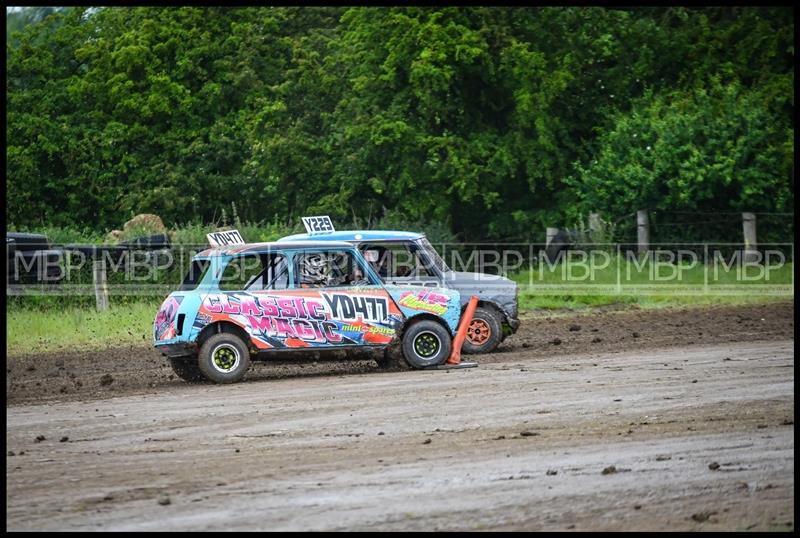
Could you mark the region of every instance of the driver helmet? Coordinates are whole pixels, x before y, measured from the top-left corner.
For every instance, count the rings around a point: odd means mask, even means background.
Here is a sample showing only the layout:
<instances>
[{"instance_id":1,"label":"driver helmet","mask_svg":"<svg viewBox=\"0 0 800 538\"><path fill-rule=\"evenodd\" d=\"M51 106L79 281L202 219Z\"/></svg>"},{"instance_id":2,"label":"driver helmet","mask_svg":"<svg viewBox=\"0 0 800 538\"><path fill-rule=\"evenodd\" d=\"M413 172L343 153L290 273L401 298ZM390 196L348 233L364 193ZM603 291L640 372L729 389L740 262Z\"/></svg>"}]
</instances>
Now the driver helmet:
<instances>
[{"instance_id":1,"label":"driver helmet","mask_svg":"<svg viewBox=\"0 0 800 538\"><path fill-rule=\"evenodd\" d=\"M330 261L327 255L320 253L313 253L302 257L299 265L300 277L301 283L305 284L324 285L328 285L331 277L330 272Z\"/></svg>"}]
</instances>

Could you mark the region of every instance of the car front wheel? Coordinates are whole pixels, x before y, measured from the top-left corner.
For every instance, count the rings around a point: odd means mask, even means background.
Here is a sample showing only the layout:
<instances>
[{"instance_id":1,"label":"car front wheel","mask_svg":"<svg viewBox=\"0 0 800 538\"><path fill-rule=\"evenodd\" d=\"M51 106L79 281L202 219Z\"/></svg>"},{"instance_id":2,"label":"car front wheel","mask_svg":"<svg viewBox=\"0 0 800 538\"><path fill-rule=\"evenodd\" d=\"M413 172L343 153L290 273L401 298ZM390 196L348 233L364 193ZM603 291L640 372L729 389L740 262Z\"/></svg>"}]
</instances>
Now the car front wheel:
<instances>
[{"instance_id":1,"label":"car front wheel","mask_svg":"<svg viewBox=\"0 0 800 538\"><path fill-rule=\"evenodd\" d=\"M469 354L477 354L488 353L495 350L503 339L501 314L492 308L482 307L478 307L467 330L467 334L462 347L463 352Z\"/></svg>"},{"instance_id":2,"label":"car front wheel","mask_svg":"<svg viewBox=\"0 0 800 538\"><path fill-rule=\"evenodd\" d=\"M452 346L452 338L449 332L439 323L429 320L422 320L412 324L404 333L402 343L403 357L410 366L417 369L439 365L445 362L450 354Z\"/></svg>"}]
</instances>

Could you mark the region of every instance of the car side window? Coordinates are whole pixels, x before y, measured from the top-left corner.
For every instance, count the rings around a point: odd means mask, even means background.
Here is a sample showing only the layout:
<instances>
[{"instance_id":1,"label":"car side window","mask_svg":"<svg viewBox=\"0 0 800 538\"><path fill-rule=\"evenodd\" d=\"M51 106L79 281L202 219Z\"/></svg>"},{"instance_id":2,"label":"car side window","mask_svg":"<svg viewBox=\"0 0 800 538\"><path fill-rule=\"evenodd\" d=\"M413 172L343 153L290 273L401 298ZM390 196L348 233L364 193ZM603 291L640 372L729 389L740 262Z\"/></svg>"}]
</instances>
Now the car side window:
<instances>
[{"instance_id":1,"label":"car side window","mask_svg":"<svg viewBox=\"0 0 800 538\"><path fill-rule=\"evenodd\" d=\"M272 254L269 258L265 271L264 280L265 285L258 289L281 290L288 289L289 285L289 267L285 257L282 255Z\"/></svg>"},{"instance_id":2,"label":"car side window","mask_svg":"<svg viewBox=\"0 0 800 538\"><path fill-rule=\"evenodd\" d=\"M183 282L179 289L181 291L188 291L196 289L208 270L210 263L208 259L202 260L193 260L188 273L185 277Z\"/></svg>"},{"instance_id":3,"label":"car side window","mask_svg":"<svg viewBox=\"0 0 800 538\"><path fill-rule=\"evenodd\" d=\"M407 243L397 242L362 244L359 248L378 275L384 280L388 279L408 277L429 277L435 275L426 266L416 249L412 251Z\"/></svg>"},{"instance_id":4,"label":"car side window","mask_svg":"<svg viewBox=\"0 0 800 538\"><path fill-rule=\"evenodd\" d=\"M314 251L295 254L295 274L296 286L302 288L337 287L367 285L371 285L365 270L351 252L345 251Z\"/></svg>"},{"instance_id":5,"label":"car side window","mask_svg":"<svg viewBox=\"0 0 800 538\"><path fill-rule=\"evenodd\" d=\"M254 283L263 274L264 266L261 256L257 253L249 253L230 260L224 269L219 282L219 289L225 291L233 291L246 289Z\"/></svg>"}]
</instances>

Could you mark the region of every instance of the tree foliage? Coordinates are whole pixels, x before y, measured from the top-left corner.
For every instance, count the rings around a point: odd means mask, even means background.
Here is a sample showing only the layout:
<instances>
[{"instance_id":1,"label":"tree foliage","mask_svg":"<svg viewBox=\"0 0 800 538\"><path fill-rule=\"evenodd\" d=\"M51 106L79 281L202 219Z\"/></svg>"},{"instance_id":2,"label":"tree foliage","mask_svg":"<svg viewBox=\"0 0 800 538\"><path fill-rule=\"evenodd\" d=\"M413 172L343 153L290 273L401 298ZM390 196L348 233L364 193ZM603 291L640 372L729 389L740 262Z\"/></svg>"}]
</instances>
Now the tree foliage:
<instances>
[{"instance_id":1,"label":"tree foliage","mask_svg":"<svg viewBox=\"0 0 800 538\"><path fill-rule=\"evenodd\" d=\"M592 210L614 219L641 208L663 211L793 211L793 11L785 8L430 8L218 8L63 8L26 25L7 44L7 223L18 225L81 225L101 229L115 227L135 212L157 213L168 222L209 222L220 208L235 200L242 219L293 222L306 213L326 212L336 219L441 222L465 239L541 239L543 227L565 224Z\"/></svg>"}]
</instances>

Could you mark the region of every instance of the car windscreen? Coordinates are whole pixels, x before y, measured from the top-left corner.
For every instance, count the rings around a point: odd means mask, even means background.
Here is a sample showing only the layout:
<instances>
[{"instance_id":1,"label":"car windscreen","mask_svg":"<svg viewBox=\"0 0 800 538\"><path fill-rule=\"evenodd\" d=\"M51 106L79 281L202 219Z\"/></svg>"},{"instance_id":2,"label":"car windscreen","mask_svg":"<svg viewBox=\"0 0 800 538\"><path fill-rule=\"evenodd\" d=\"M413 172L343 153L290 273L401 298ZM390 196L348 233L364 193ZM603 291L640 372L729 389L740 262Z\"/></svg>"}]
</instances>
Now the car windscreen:
<instances>
[{"instance_id":1,"label":"car windscreen","mask_svg":"<svg viewBox=\"0 0 800 538\"><path fill-rule=\"evenodd\" d=\"M421 251L424 258L425 257L438 268L440 272L444 273L450 270L449 268L443 259L439 255L427 238L423 237L415 242Z\"/></svg>"}]
</instances>

